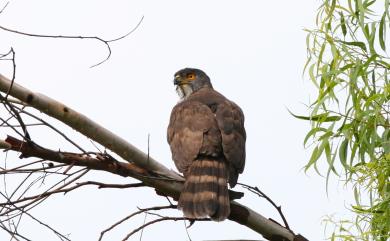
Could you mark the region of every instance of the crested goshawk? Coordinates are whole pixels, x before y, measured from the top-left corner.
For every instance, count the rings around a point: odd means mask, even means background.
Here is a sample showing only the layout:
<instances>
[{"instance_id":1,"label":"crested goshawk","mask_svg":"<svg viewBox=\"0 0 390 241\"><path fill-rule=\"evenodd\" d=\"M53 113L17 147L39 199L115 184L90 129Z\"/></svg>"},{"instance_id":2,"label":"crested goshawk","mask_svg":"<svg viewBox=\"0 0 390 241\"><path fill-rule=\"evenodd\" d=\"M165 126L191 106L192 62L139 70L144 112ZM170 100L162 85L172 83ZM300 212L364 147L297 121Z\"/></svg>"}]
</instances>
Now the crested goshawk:
<instances>
[{"instance_id":1,"label":"crested goshawk","mask_svg":"<svg viewBox=\"0 0 390 241\"><path fill-rule=\"evenodd\" d=\"M233 188L237 182L238 175L243 172L245 161L245 145L246 135L244 127L244 116L240 107L213 89L210 79L204 72L198 69L186 68L177 72L174 77L174 81L180 100L173 109L171 114L167 137L175 164L179 171L184 174L185 180L184 187L180 195L178 206L187 218L202 218L209 217L216 221L226 220L230 213L230 203L227 183Z\"/></svg>"}]
</instances>

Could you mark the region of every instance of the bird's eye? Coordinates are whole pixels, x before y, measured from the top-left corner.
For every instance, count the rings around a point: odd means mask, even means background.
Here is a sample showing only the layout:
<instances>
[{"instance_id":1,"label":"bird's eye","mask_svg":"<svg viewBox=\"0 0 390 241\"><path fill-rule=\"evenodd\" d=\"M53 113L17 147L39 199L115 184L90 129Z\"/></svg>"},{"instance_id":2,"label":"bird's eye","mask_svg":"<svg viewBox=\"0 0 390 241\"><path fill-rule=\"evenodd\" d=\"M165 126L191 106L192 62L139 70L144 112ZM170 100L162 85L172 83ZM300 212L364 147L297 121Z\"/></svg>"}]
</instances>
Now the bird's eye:
<instances>
[{"instance_id":1,"label":"bird's eye","mask_svg":"<svg viewBox=\"0 0 390 241\"><path fill-rule=\"evenodd\" d=\"M192 80L195 79L195 74L191 73L187 74L186 78L187 76L187 80L188 79Z\"/></svg>"}]
</instances>

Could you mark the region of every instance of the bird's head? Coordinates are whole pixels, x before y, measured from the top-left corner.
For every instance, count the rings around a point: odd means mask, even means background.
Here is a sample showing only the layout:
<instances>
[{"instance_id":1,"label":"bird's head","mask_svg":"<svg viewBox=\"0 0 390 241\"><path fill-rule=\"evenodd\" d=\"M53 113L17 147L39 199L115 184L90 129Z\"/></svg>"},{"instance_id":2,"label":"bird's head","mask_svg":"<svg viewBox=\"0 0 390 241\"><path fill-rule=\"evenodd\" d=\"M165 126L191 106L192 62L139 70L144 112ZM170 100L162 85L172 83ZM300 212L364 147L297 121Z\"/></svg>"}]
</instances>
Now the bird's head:
<instances>
[{"instance_id":1,"label":"bird's head","mask_svg":"<svg viewBox=\"0 0 390 241\"><path fill-rule=\"evenodd\" d=\"M210 79L203 71L199 69L189 68L185 68L175 73L174 78L174 85L176 85L176 90L178 94L181 99L185 99L186 98L194 92L204 87L207 87L212 88L211 84Z\"/></svg>"}]
</instances>

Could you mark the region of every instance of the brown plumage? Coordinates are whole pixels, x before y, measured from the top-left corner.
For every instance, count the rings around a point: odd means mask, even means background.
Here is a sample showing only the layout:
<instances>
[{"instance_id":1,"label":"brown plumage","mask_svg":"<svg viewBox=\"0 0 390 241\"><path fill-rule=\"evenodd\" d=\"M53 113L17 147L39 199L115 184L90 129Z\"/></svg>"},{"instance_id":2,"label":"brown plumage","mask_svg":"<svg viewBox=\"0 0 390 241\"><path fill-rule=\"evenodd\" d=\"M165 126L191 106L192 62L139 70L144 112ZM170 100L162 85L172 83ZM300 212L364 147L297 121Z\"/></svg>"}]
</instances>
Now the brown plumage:
<instances>
[{"instance_id":1,"label":"brown plumage","mask_svg":"<svg viewBox=\"0 0 390 241\"><path fill-rule=\"evenodd\" d=\"M237 182L238 174L243 172L245 161L245 142L246 136L244 126L244 116L240 108L234 103L213 89L209 78L202 70L186 68L175 73L175 84L181 100L172 110L168 131L168 142L170 146L174 162L179 171L183 173L186 180L179 200L178 207L183 210L184 215L189 218L198 218L209 217L217 221L222 221L230 215L230 204L227 183L233 188Z\"/></svg>"}]
</instances>

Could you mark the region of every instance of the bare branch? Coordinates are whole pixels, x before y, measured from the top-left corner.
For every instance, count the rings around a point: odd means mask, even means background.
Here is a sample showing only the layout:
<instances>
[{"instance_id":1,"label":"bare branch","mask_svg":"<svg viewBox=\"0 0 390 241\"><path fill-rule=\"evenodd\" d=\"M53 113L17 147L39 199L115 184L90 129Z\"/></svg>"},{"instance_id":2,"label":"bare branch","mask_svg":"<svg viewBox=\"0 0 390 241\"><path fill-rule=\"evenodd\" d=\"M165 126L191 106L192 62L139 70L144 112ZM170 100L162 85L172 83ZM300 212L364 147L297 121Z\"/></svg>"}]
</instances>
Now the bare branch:
<instances>
[{"instance_id":1,"label":"bare branch","mask_svg":"<svg viewBox=\"0 0 390 241\"><path fill-rule=\"evenodd\" d=\"M6 232L11 236L11 240L13 239L17 241L19 241L21 240L16 237L22 238L24 240L29 241L33 241L20 234L14 231L12 231L5 227L6 226L2 223L0 223L0 228L4 230Z\"/></svg>"},{"instance_id":2,"label":"bare branch","mask_svg":"<svg viewBox=\"0 0 390 241\"><path fill-rule=\"evenodd\" d=\"M87 181L87 182L78 183L71 187L67 188L62 188L51 191L48 191L37 195L31 196L16 200L17 201L10 201L10 200L5 203L0 203L0 206L9 205L10 203L15 204L26 201L31 200L41 199L49 196L53 194L63 193L65 194L69 192L79 188L83 186L90 185L97 185L99 189L104 188L127 188L144 187L145 185L141 183L127 184L108 184L91 181Z\"/></svg>"},{"instance_id":3,"label":"bare branch","mask_svg":"<svg viewBox=\"0 0 390 241\"><path fill-rule=\"evenodd\" d=\"M241 186L262 198L266 199L278 212L282 219L286 229L291 230L285 217L281 209L281 206L276 205L274 201L270 198L263 192L257 187L253 187L246 184L240 183L236 183L240 185L242 185Z\"/></svg>"},{"instance_id":4,"label":"bare branch","mask_svg":"<svg viewBox=\"0 0 390 241\"><path fill-rule=\"evenodd\" d=\"M19 110L20 112L33 118L39 121L43 124L51 129L60 135L66 140L74 146L84 153L86 153L86 151L75 142L73 141L62 132L46 121L40 118L35 115L32 114L21 108L15 106L15 108Z\"/></svg>"},{"instance_id":5,"label":"bare branch","mask_svg":"<svg viewBox=\"0 0 390 241\"><path fill-rule=\"evenodd\" d=\"M20 116L19 112L16 110L12 104L4 100L3 104L7 110L11 115L12 116L14 116L19 123L24 133L24 137L26 140L30 140L30 136L25 125L23 120ZM2 57L4 57L8 55L12 56L10 60L12 61L13 69L12 79L10 81L10 85L8 90L6 94L4 98L0 93L0 98L6 100L7 100L8 97L13 86L15 80L16 70L15 52L12 47L11 47L10 51Z\"/></svg>"},{"instance_id":6,"label":"bare branch","mask_svg":"<svg viewBox=\"0 0 390 241\"><path fill-rule=\"evenodd\" d=\"M23 212L26 212L30 210L38 205L44 201L48 196L45 196L44 193L48 192L57 186L62 183L65 183L56 189L58 190L62 189L73 183L79 179L86 174L89 170L87 169L81 169L71 174L55 184L46 191L36 198L31 200L31 201L19 206L16 206L16 204L21 202L17 201L24 195L19 195L21 196L15 200L11 201L12 195L9 197L6 196L0 192L0 193L7 201L6 203L2 203L0 213L0 217L12 214L14 212L18 211L23 210ZM79 174L70 180L66 182L65 181L71 177L75 175L75 174ZM34 184L34 182L29 185L29 186L24 192L23 194ZM11 219L14 217L9 217L8 219L2 220L3 222ZM16 214L13 216L17 216L21 214ZM7 209L6 212L2 210ZM30 200L30 199L26 200L26 201ZM12 206L13 208L10 207Z\"/></svg>"},{"instance_id":7,"label":"bare branch","mask_svg":"<svg viewBox=\"0 0 390 241\"><path fill-rule=\"evenodd\" d=\"M128 240L131 236L139 231L144 229L146 227L159 222L166 221L175 221L186 220L190 221L193 220L185 217L162 217L148 222L133 230L133 231L126 235L126 237L121 241L125 241ZM196 221L210 221L210 219L196 219Z\"/></svg>"},{"instance_id":8,"label":"bare branch","mask_svg":"<svg viewBox=\"0 0 390 241\"><path fill-rule=\"evenodd\" d=\"M55 151L48 149L42 147L32 142L28 142L22 141L10 136L4 141L11 145L10 150L16 151L21 153L21 158L36 157L46 160L49 160L74 166L78 166L87 167L94 170L103 170L119 175L126 177L130 176L135 177L142 176L146 176L150 174L146 170L139 167L132 163L126 163L120 162L116 160L111 156L107 154L94 153L95 157L91 157L90 155L80 154L68 152Z\"/></svg>"},{"instance_id":9,"label":"bare branch","mask_svg":"<svg viewBox=\"0 0 390 241\"><path fill-rule=\"evenodd\" d=\"M70 239L53 228L49 225L36 218L29 213L22 210L22 212L41 225L49 229L50 230L58 237L62 240L72 241Z\"/></svg>"},{"instance_id":10,"label":"bare branch","mask_svg":"<svg viewBox=\"0 0 390 241\"><path fill-rule=\"evenodd\" d=\"M8 1L0 11L0 14L3 13L3 12L6 8L8 6L9 2Z\"/></svg>"},{"instance_id":11,"label":"bare branch","mask_svg":"<svg viewBox=\"0 0 390 241\"><path fill-rule=\"evenodd\" d=\"M125 160L136 163L139 166L163 176L174 179L183 180L183 178L175 172L168 169L149 156L149 159L147 155L126 141L105 128L92 121L92 120L61 103L48 97L38 93L34 93L14 82L12 89L10 89L12 81L0 74L0 91L5 92L10 91L10 95L22 101L54 118L55 118L76 130L87 137L93 140L122 157Z\"/></svg>"},{"instance_id":12,"label":"bare branch","mask_svg":"<svg viewBox=\"0 0 390 241\"><path fill-rule=\"evenodd\" d=\"M55 234L62 240L65 240L70 241L70 239L69 239L62 234L60 233L49 225L36 218L32 215L26 211L22 208L18 207L13 204L11 205L15 206L15 209L19 210L21 213L26 215L36 222L52 231ZM16 233L16 229L17 229L15 226L15 230L14 234ZM21 219L21 217L23 215L19 215ZM2 220L3 222L5 221L3 220ZM13 202L8 202L11 203Z\"/></svg>"},{"instance_id":13,"label":"bare branch","mask_svg":"<svg viewBox=\"0 0 390 241\"><path fill-rule=\"evenodd\" d=\"M111 184L103 183L92 181L86 181L88 182L78 183L77 186L93 185L97 185L99 189L112 188L122 189L127 188L144 187L146 186L142 183L123 184Z\"/></svg>"},{"instance_id":14,"label":"bare branch","mask_svg":"<svg viewBox=\"0 0 390 241\"><path fill-rule=\"evenodd\" d=\"M129 215L115 223L108 228L102 231L98 240L99 241L101 241L104 235L104 234L113 229L122 223L139 214L149 211L153 210L172 209L177 208L177 206L175 205L169 205L167 206L158 206L149 208L141 209L139 207L139 211L137 211Z\"/></svg>"},{"instance_id":15,"label":"bare branch","mask_svg":"<svg viewBox=\"0 0 390 241\"><path fill-rule=\"evenodd\" d=\"M47 38L52 38L57 39L55 38L66 39L89 39L96 40L102 43L107 47L108 53L106 58L100 62L91 66L91 68L95 67L103 63L108 60L111 56L112 53L110 43L113 42L120 40L127 37L128 36L138 29L144 18L144 16L142 16L140 20L134 28L132 29L127 33L117 38L116 38L110 40L106 40L100 37L94 36L87 36L65 35L57 35L37 34L24 32L5 27L0 25L0 29L8 32L16 34L30 37Z\"/></svg>"}]
</instances>

